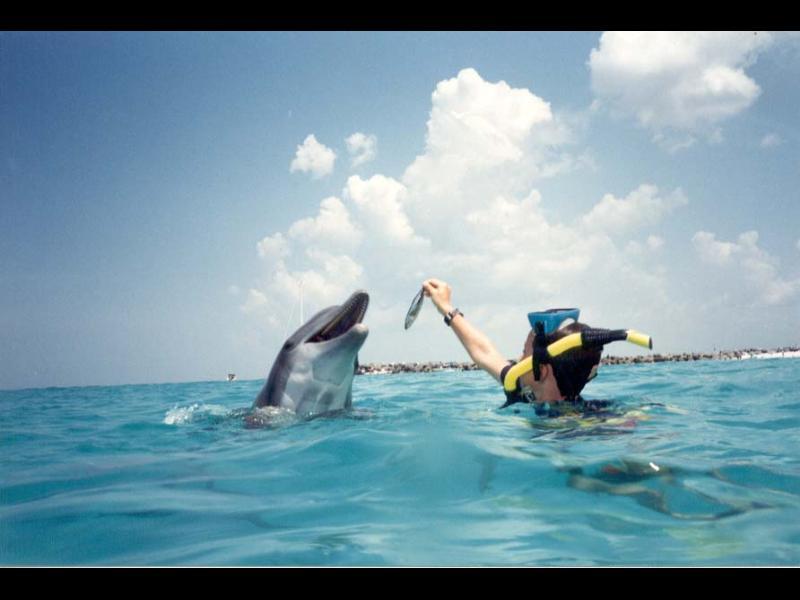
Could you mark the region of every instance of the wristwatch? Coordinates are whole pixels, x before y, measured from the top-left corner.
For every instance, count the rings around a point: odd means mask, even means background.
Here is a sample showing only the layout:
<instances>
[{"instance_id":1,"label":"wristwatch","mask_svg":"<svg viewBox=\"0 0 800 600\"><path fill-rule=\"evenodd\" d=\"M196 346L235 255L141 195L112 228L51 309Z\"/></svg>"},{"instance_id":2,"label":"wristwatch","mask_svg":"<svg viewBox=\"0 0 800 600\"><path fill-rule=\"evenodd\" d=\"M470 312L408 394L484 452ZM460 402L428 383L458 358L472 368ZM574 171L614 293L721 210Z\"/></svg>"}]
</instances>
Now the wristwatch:
<instances>
[{"instance_id":1,"label":"wristwatch","mask_svg":"<svg viewBox=\"0 0 800 600\"><path fill-rule=\"evenodd\" d=\"M463 314L458 308L454 308L454 309L447 313L447 314L444 318L444 322L449 328L453 319L457 314L463 316Z\"/></svg>"}]
</instances>

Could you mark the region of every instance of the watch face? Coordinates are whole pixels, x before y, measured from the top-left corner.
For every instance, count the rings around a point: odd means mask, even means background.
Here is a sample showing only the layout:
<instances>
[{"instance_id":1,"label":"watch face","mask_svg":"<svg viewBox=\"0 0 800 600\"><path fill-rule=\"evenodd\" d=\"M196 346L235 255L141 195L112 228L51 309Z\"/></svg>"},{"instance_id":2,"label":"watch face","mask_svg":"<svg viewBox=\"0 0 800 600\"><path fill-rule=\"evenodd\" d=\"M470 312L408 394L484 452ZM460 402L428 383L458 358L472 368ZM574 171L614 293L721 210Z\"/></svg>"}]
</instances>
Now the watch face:
<instances>
[{"instance_id":1,"label":"watch face","mask_svg":"<svg viewBox=\"0 0 800 600\"><path fill-rule=\"evenodd\" d=\"M408 311L405 320L405 329L407 330L415 321L421 309L424 298L424 290L422 288L414 298Z\"/></svg>"}]
</instances>

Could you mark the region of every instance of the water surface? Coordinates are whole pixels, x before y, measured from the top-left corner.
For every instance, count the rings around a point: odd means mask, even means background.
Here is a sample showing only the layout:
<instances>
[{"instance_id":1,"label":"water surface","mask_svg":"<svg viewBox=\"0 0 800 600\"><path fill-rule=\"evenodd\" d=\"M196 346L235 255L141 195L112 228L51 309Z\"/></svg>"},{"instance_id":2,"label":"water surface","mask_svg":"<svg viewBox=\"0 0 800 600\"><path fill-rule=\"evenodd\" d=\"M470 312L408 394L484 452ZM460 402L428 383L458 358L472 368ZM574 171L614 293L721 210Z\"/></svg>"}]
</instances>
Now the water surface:
<instances>
[{"instance_id":1,"label":"water surface","mask_svg":"<svg viewBox=\"0 0 800 600\"><path fill-rule=\"evenodd\" d=\"M243 416L264 382L248 381L0 391L0 565L795 565L800 563L800 358L606 366L586 390L588 397L614 400L614 410L587 418L571 415L545 419L523 404L499 411L503 398L500 388L482 371L360 376L355 379L353 413L303 422L285 418L266 429L247 428Z\"/></svg>"}]
</instances>

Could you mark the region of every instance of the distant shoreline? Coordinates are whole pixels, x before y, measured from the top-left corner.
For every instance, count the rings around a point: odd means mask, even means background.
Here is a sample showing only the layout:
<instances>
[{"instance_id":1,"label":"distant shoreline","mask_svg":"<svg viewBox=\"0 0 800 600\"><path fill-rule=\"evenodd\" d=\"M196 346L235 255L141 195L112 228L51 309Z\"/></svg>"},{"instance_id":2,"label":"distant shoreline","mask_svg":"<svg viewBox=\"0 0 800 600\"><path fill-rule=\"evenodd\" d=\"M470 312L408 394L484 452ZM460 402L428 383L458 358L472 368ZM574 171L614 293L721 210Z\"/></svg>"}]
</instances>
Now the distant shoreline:
<instances>
[{"instance_id":1,"label":"distant shoreline","mask_svg":"<svg viewBox=\"0 0 800 600\"><path fill-rule=\"evenodd\" d=\"M768 350L755 348L707 353L654 354L620 357L614 356L606 356L601 359L601 365L637 364L646 363L673 362L689 362L703 360L738 360L780 358L800 358L800 347L793 346L789 347ZM453 370L471 371L480 369L477 365L471 362L451 362L377 363L360 364L356 371L356 375L379 374L418 373Z\"/></svg>"}]
</instances>

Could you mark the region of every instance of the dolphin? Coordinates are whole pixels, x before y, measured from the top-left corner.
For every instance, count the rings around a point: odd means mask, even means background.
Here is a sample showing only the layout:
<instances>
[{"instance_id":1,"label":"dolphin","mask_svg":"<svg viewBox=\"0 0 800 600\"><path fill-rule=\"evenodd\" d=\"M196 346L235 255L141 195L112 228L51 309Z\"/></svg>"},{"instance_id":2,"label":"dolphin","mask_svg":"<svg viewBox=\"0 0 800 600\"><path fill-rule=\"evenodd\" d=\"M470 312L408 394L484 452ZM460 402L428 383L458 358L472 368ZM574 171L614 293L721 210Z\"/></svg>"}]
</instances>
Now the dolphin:
<instances>
[{"instance_id":1,"label":"dolphin","mask_svg":"<svg viewBox=\"0 0 800 600\"><path fill-rule=\"evenodd\" d=\"M352 384L357 364L357 354L367 338L369 330L362 322L369 304L369 296L364 290L357 290L342 305L329 307L317 313L289 337L283 345L274 363L264 386L254 401L253 408L274 407L293 410L299 417L308 418L331 412L349 408L352 403Z\"/></svg>"}]
</instances>

